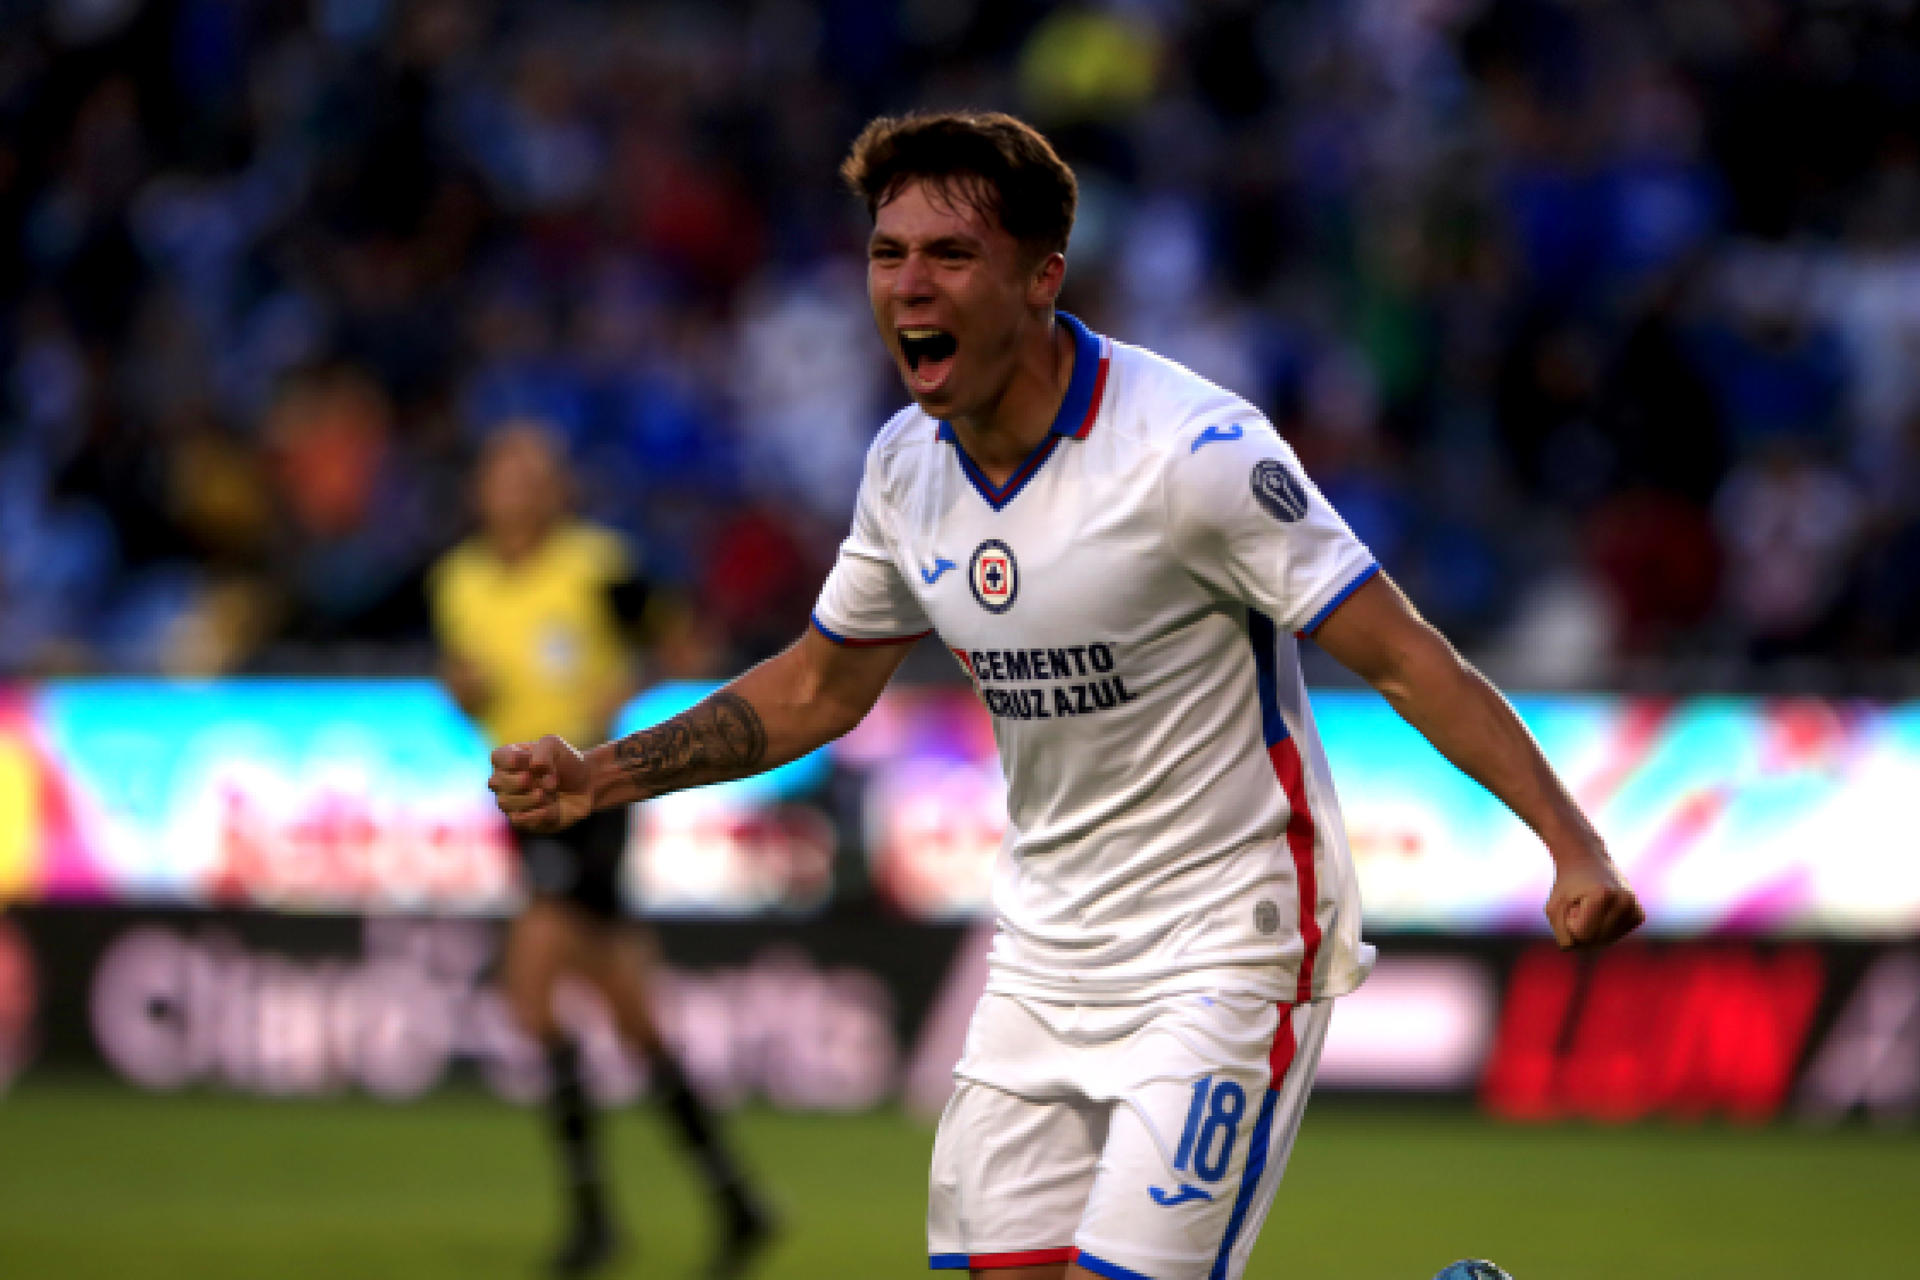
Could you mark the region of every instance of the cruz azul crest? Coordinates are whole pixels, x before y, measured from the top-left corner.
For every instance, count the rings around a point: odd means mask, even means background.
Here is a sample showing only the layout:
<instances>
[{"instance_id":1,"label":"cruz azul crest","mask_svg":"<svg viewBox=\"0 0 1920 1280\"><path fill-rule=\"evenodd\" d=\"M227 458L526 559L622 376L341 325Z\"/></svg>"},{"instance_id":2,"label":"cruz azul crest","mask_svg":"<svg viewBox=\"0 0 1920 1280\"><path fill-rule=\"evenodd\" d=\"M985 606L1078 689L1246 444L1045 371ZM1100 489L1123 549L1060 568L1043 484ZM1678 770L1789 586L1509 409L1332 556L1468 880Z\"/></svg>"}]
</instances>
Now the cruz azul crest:
<instances>
[{"instance_id":1,"label":"cruz azul crest","mask_svg":"<svg viewBox=\"0 0 1920 1280\"><path fill-rule=\"evenodd\" d=\"M996 614L1006 612L1014 603L1018 590L1018 569L1011 549L1002 541L992 539L984 542L973 553L969 569L970 582L974 596L982 607Z\"/></svg>"}]
</instances>

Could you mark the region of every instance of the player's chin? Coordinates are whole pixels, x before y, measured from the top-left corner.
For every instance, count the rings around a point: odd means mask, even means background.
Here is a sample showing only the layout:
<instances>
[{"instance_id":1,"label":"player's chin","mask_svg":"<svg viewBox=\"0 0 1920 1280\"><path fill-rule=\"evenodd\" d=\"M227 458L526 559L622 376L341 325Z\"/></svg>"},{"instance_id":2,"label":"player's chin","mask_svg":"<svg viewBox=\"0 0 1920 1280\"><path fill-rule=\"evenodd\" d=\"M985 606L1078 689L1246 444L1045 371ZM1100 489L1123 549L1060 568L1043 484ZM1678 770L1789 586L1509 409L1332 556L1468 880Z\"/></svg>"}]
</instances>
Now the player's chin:
<instances>
[{"instance_id":1,"label":"player's chin","mask_svg":"<svg viewBox=\"0 0 1920 1280\"><path fill-rule=\"evenodd\" d=\"M957 404L953 397L943 391L928 393L923 393L915 389L909 384L907 389L917 406L931 417L942 420L948 420L957 415Z\"/></svg>"}]
</instances>

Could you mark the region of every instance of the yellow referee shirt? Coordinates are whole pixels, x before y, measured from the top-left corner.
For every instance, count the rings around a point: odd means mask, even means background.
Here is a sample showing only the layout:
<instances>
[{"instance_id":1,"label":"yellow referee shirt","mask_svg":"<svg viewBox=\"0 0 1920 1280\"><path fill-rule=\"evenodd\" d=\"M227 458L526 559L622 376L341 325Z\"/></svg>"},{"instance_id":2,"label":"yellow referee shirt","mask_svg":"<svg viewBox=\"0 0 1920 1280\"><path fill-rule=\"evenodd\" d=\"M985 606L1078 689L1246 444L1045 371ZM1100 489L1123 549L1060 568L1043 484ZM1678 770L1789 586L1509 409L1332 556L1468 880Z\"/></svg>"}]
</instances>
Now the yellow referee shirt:
<instances>
[{"instance_id":1,"label":"yellow referee shirt","mask_svg":"<svg viewBox=\"0 0 1920 1280\"><path fill-rule=\"evenodd\" d=\"M493 744L531 740L552 732L583 748L599 741L610 727L602 721L628 674L627 640L614 601L614 588L633 579L636 566L622 538L608 530L580 522L559 525L537 549L517 563L507 564L477 538L452 549L434 566L428 584L435 629L442 649L471 667L483 678L490 695L480 721Z\"/></svg>"}]
</instances>

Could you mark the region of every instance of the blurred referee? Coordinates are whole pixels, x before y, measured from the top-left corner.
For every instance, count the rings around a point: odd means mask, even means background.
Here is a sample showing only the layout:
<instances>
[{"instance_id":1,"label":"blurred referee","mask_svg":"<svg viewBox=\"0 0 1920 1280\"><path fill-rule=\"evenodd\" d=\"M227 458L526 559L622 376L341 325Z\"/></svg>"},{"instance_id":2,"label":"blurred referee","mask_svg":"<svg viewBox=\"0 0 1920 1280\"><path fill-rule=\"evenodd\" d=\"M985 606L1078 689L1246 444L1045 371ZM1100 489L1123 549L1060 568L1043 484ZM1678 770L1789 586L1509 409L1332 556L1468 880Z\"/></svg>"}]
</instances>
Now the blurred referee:
<instances>
[{"instance_id":1,"label":"blurred referee","mask_svg":"<svg viewBox=\"0 0 1920 1280\"><path fill-rule=\"evenodd\" d=\"M647 588L619 535L569 517L569 481L561 446L541 423L523 420L506 423L487 440L476 469L477 535L451 550L435 567L428 583L444 683L495 746L560 731L573 742L608 738L616 712L636 690L631 638L646 606ZM514 834L528 903L509 928L505 960L506 995L516 1021L545 1049L549 1075L548 1109L570 1196L571 1226L551 1262L554 1275L581 1277L609 1262L619 1243L606 1194L593 1111L584 1086L579 1049L554 1019L555 983L565 974L585 979L605 998L621 1036L651 1063L654 1092L700 1170L719 1213L722 1234L708 1274L736 1276L765 1241L771 1224L659 1032L648 991L652 940L622 914L620 887L628 809L602 811L552 836Z\"/></svg>"}]
</instances>

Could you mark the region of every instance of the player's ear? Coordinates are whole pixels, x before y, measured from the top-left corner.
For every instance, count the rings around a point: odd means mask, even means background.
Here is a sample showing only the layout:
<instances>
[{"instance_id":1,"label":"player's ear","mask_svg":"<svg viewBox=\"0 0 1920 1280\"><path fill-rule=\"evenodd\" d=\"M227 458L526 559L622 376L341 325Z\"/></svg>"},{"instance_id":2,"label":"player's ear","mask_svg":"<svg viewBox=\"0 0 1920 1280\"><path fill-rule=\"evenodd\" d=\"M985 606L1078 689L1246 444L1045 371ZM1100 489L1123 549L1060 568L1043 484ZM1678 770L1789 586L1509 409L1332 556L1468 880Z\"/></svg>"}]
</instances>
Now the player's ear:
<instances>
[{"instance_id":1,"label":"player's ear","mask_svg":"<svg viewBox=\"0 0 1920 1280\"><path fill-rule=\"evenodd\" d=\"M1037 308L1049 308L1054 305L1064 283L1066 260L1062 253L1056 251L1047 254L1038 260L1029 278L1028 304Z\"/></svg>"}]
</instances>

